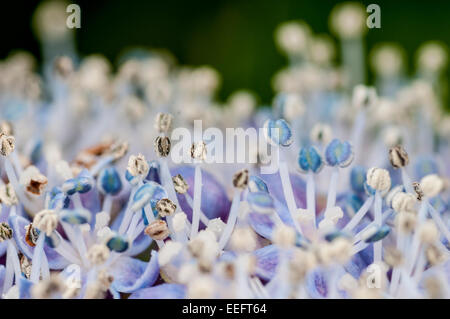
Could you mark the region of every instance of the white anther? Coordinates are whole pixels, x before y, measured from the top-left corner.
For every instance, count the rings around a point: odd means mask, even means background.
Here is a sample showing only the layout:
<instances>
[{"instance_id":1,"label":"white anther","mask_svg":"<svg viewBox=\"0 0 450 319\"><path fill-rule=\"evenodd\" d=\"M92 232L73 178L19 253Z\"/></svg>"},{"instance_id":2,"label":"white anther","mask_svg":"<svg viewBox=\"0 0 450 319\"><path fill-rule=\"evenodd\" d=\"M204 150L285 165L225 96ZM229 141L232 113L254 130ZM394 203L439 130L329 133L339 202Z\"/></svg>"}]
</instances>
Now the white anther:
<instances>
[{"instance_id":1,"label":"white anther","mask_svg":"<svg viewBox=\"0 0 450 319\"><path fill-rule=\"evenodd\" d=\"M212 232L216 235L216 238L220 238L226 225L220 218L214 218L216 219L212 219L208 222L207 229L208 230Z\"/></svg>"},{"instance_id":2,"label":"white anther","mask_svg":"<svg viewBox=\"0 0 450 319\"><path fill-rule=\"evenodd\" d=\"M330 220L334 222L335 223L337 223L339 219L341 219L344 215L343 211L342 210L339 206L335 206L330 208L325 211L324 216L325 218Z\"/></svg>"},{"instance_id":3,"label":"white anther","mask_svg":"<svg viewBox=\"0 0 450 319\"><path fill-rule=\"evenodd\" d=\"M295 244L296 238L296 233L294 229L293 228L283 224L276 227L274 231L273 230L272 239L273 243L283 248L287 248L291 247Z\"/></svg>"},{"instance_id":4,"label":"white anther","mask_svg":"<svg viewBox=\"0 0 450 319\"><path fill-rule=\"evenodd\" d=\"M367 173L367 184L374 189L383 193L384 192L389 190L391 186L391 179L388 171L384 169L378 168L372 167L374 168L369 169Z\"/></svg>"},{"instance_id":5,"label":"white anther","mask_svg":"<svg viewBox=\"0 0 450 319\"><path fill-rule=\"evenodd\" d=\"M420 238L422 242L430 244L436 242L439 238L439 233L437 228L435 224L432 220L426 220L421 226L419 230L419 232Z\"/></svg>"},{"instance_id":6,"label":"white anther","mask_svg":"<svg viewBox=\"0 0 450 319\"><path fill-rule=\"evenodd\" d=\"M149 165L147 161L144 156L145 155L139 154L137 156L133 155L130 155L127 168L131 175L134 176L146 177L149 171Z\"/></svg>"},{"instance_id":7,"label":"white anther","mask_svg":"<svg viewBox=\"0 0 450 319\"><path fill-rule=\"evenodd\" d=\"M182 250L183 248L183 244L179 242L169 241L168 240L165 244L159 251L158 261L160 266L162 267L170 263L172 259L178 255Z\"/></svg>"},{"instance_id":8,"label":"white anther","mask_svg":"<svg viewBox=\"0 0 450 319\"><path fill-rule=\"evenodd\" d=\"M395 194L392 199L392 208L397 212L413 211L417 200L415 195L408 193L400 192L396 194Z\"/></svg>"},{"instance_id":9,"label":"white anther","mask_svg":"<svg viewBox=\"0 0 450 319\"><path fill-rule=\"evenodd\" d=\"M43 232L49 237L56 228L58 224L58 217L55 211L50 209L45 209L36 214L33 220L33 227L34 227Z\"/></svg>"},{"instance_id":10,"label":"white anther","mask_svg":"<svg viewBox=\"0 0 450 319\"><path fill-rule=\"evenodd\" d=\"M100 265L107 261L109 257L110 253L110 251L106 245L102 244L96 244L92 246L91 246L87 253L87 257L90 262L95 265Z\"/></svg>"},{"instance_id":11,"label":"white anther","mask_svg":"<svg viewBox=\"0 0 450 319\"><path fill-rule=\"evenodd\" d=\"M420 182L420 185L425 196L429 198L435 197L436 196L441 192L444 187L444 180L437 175L435 174L431 174L422 178Z\"/></svg>"},{"instance_id":12,"label":"white anther","mask_svg":"<svg viewBox=\"0 0 450 319\"><path fill-rule=\"evenodd\" d=\"M177 212L173 217L172 224L173 222L173 228L176 233L182 231L186 226L187 217L185 213L183 212Z\"/></svg>"},{"instance_id":13,"label":"white anther","mask_svg":"<svg viewBox=\"0 0 450 319\"><path fill-rule=\"evenodd\" d=\"M239 251L250 252L255 250L257 245L256 236L253 230L249 228L236 228L233 233L230 241L231 247L232 247L237 251Z\"/></svg>"},{"instance_id":14,"label":"white anther","mask_svg":"<svg viewBox=\"0 0 450 319\"><path fill-rule=\"evenodd\" d=\"M108 213L104 211L97 213L95 216L95 229L97 230L101 229L106 226L109 225L110 217L109 213Z\"/></svg>"}]
</instances>

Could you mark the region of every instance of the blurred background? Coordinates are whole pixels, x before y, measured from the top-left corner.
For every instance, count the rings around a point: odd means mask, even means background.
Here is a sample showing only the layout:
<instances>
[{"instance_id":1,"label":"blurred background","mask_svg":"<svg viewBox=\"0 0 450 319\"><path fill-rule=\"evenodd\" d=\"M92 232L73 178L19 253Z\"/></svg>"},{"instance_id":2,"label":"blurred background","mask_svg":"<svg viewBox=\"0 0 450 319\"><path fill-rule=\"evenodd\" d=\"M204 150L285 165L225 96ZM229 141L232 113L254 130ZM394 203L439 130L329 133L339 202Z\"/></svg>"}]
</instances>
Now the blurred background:
<instances>
[{"instance_id":1,"label":"blurred background","mask_svg":"<svg viewBox=\"0 0 450 319\"><path fill-rule=\"evenodd\" d=\"M270 81L275 72L287 64L286 58L277 49L274 39L274 32L278 24L288 20L301 19L307 22L314 33L329 33L329 15L332 9L340 1L326 0L246 0L219 0L163 1L141 0L91 0L70 1L81 6L81 29L76 29L75 36L77 50L82 56L101 52L115 65L124 48L136 46L168 49L179 63L185 65L209 65L217 69L223 78L218 98L223 100L236 89L247 88L255 92L263 104L270 104L274 94ZM381 8L381 29L370 29L366 36L364 45L367 53L378 42L384 41L397 42L407 51L407 71L412 75L414 71L414 54L422 43L429 40L438 40L450 45L450 20L448 16L450 9L450 1L411 1L401 0L393 1L361 1L365 6L376 2ZM32 29L32 16L40 1L9 1L3 4L0 25L1 42L0 47L0 58L4 60L12 50L19 49L30 51L40 62L41 56L39 43ZM369 84L374 76L369 71ZM336 60L340 59L338 49ZM448 100L445 104L448 110Z\"/></svg>"}]
</instances>

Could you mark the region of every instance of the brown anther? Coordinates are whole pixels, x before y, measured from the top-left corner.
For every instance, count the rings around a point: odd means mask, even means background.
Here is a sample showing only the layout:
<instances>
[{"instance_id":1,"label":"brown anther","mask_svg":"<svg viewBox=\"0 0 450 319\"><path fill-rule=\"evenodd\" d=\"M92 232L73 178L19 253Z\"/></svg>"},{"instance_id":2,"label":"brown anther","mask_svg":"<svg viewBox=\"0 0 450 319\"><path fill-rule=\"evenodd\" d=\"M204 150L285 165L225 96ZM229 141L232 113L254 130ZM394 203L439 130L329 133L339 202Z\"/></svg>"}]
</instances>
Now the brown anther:
<instances>
[{"instance_id":1,"label":"brown anther","mask_svg":"<svg viewBox=\"0 0 450 319\"><path fill-rule=\"evenodd\" d=\"M47 184L47 179L46 177L42 175L43 176L35 179L31 179L29 185L26 186L27 191L36 195L40 195L43 193L42 192Z\"/></svg>"},{"instance_id":2,"label":"brown anther","mask_svg":"<svg viewBox=\"0 0 450 319\"><path fill-rule=\"evenodd\" d=\"M107 141L105 142L101 142L85 149L80 152L76 157L74 163L75 164L82 167L88 168L88 169L95 165L99 157L109 152L112 146L112 141Z\"/></svg>"},{"instance_id":3,"label":"brown anther","mask_svg":"<svg viewBox=\"0 0 450 319\"><path fill-rule=\"evenodd\" d=\"M162 220L155 220L146 227L144 231L148 236L155 240L162 240L166 239L169 235L169 231L166 222Z\"/></svg>"},{"instance_id":4,"label":"brown anther","mask_svg":"<svg viewBox=\"0 0 450 319\"><path fill-rule=\"evenodd\" d=\"M156 209L161 217L164 217L172 215L175 211L177 207L171 200L167 198L163 198L156 203Z\"/></svg>"},{"instance_id":5,"label":"brown anther","mask_svg":"<svg viewBox=\"0 0 450 319\"><path fill-rule=\"evenodd\" d=\"M246 188L248 184L249 174L247 169L244 169L234 174L233 179L233 186L237 188L244 189Z\"/></svg>"},{"instance_id":6,"label":"brown anther","mask_svg":"<svg viewBox=\"0 0 450 319\"><path fill-rule=\"evenodd\" d=\"M166 157L169 155L171 148L171 142L169 137L163 136L165 137L159 136L155 139L154 149L155 147L155 153L160 157Z\"/></svg>"},{"instance_id":7,"label":"brown anther","mask_svg":"<svg viewBox=\"0 0 450 319\"><path fill-rule=\"evenodd\" d=\"M206 145L204 141L199 141L201 142L194 142L191 147L191 156L193 159L200 160L205 160L206 158L207 151L206 149Z\"/></svg>"},{"instance_id":8,"label":"brown anther","mask_svg":"<svg viewBox=\"0 0 450 319\"><path fill-rule=\"evenodd\" d=\"M13 231L12 229L7 223L3 222L1 223L0 224L0 242L2 242L6 240L11 239L13 235Z\"/></svg>"},{"instance_id":9,"label":"brown anther","mask_svg":"<svg viewBox=\"0 0 450 319\"><path fill-rule=\"evenodd\" d=\"M182 176L182 175L179 174L173 177L172 178L172 179L176 193L182 194L186 193L189 187L189 186Z\"/></svg>"},{"instance_id":10,"label":"brown anther","mask_svg":"<svg viewBox=\"0 0 450 319\"><path fill-rule=\"evenodd\" d=\"M26 256L20 253L19 252L20 267L22 272L27 279L29 279L31 274L32 263L30 261Z\"/></svg>"},{"instance_id":11,"label":"brown anther","mask_svg":"<svg viewBox=\"0 0 450 319\"><path fill-rule=\"evenodd\" d=\"M414 191L415 191L417 200L420 201L423 199L424 195L424 193L420 185L421 184L417 182L413 182L412 184Z\"/></svg>"},{"instance_id":12,"label":"brown anther","mask_svg":"<svg viewBox=\"0 0 450 319\"><path fill-rule=\"evenodd\" d=\"M398 146L392 147L389 150L389 158L391 165L395 168L399 168L404 167L409 164L409 157L407 153L401 145L396 145Z\"/></svg>"},{"instance_id":13,"label":"brown anther","mask_svg":"<svg viewBox=\"0 0 450 319\"><path fill-rule=\"evenodd\" d=\"M38 231L31 225L33 224L28 224L30 225L25 226L26 232L25 236L25 240L28 245L35 248L37 240L39 236Z\"/></svg>"},{"instance_id":14,"label":"brown anther","mask_svg":"<svg viewBox=\"0 0 450 319\"><path fill-rule=\"evenodd\" d=\"M128 142L115 142L117 143L112 144L108 152L110 154L114 157L114 161L117 161L124 157L127 154L129 146Z\"/></svg>"},{"instance_id":15,"label":"brown anther","mask_svg":"<svg viewBox=\"0 0 450 319\"><path fill-rule=\"evenodd\" d=\"M14 150L15 146L15 139L13 136L7 135L1 132L0 133L0 154L3 156L7 156Z\"/></svg>"}]
</instances>

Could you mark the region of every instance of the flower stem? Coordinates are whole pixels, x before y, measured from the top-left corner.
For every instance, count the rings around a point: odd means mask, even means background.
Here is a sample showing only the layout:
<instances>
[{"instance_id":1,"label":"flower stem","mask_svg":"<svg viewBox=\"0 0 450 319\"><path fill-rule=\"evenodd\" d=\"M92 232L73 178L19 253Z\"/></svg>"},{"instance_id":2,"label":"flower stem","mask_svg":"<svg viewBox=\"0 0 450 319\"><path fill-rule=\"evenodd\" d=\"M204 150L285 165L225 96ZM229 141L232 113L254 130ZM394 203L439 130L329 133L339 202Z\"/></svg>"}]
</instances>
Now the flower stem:
<instances>
[{"instance_id":1,"label":"flower stem","mask_svg":"<svg viewBox=\"0 0 450 319\"><path fill-rule=\"evenodd\" d=\"M202 176L201 169L198 163L195 167L194 188L194 194L193 207L192 222L190 238L194 238L197 235L199 226L200 216L201 203L202 181Z\"/></svg>"},{"instance_id":2,"label":"flower stem","mask_svg":"<svg viewBox=\"0 0 450 319\"><path fill-rule=\"evenodd\" d=\"M225 228L219 241L219 247L221 250L225 247L228 242L234 228L237 218L239 210L240 200L241 191L240 190L236 190L233 198L229 213L227 222Z\"/></svg>"}]
</instances>

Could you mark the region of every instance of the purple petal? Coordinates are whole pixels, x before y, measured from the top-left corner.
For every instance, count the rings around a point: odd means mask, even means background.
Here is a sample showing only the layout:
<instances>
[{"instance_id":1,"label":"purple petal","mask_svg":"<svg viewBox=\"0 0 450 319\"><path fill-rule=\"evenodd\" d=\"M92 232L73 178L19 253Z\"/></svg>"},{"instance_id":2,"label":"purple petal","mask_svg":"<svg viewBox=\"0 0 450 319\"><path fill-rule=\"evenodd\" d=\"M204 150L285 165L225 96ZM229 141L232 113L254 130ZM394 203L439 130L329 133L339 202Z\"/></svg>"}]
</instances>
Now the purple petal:
<instances>
[{"instance_id":1,"label":"purple petal","mask_svg":"<svg viewBox=\"0 0 450 319\"><path fill-rule=\"evenodd\" d=\"M328 293L328 289L325 270L317 269L307 275L306 288L311 298L319 299L324 298L326 297Z\"/></svg>"},{"instance_id":2,"label":"purple petal","mask_svg":"<svg viewBox=\"0 0 450 319\"><path fill-rule=\"evenodd\" d=\"M256 274L260 277L265 280L270 280L274 276L278 262L278 248L274 245L269 245L257 250L253 253L256 258Z\"/></svg>"},{"instance_id":3,"label":"purple petal","mask_svg":"<svg viewBox=\"0 0 450 319\"><path fill-rule=\"evenodd\" d=\"M5 274L5 270L6 270L4 265L0 265L0 289L3 289L4 280ZM5 293L4 291L3 293Z\"/></svg>"},{"instance_id":4,"label":"purple petal","mask_svg":"<svg viewBox=\"0 0 450 319\"><path fill-rule=\"evenodd\" d=\"M31 298L31 294L30 292L32 285L33 287L33 282L32 282L24 277L25 276L21 276L19 282L20 280L19 291L19 299L29 299Z\"/></svg>"},{"instance_id":5,"label":"purple petal","mask_svg":"<svg viewBox=\"0 0 450 319\"><path fill-rule=\"evenodd\" d=\"M25 227L31 223L28 220L20 216L15 215L9 217L9 223L13 230L13 235L16 242L20 250L27 258L32 259L34 251L34 247L28 245L25 240L25 236L26 232ZM60 255L52 248L45 244L44 249L48 262L50 269L62 269L68 265L69 263L65 258Z\"/></svg>"},{"instance_id":6,"label":"purple petal","mask_svg":"<svg viewBox=\"0 0 450 319\"><path fill-rule=\"evenodd\" d=\"M142 289L137 291L130 296L129 299L184 299L185 297L186 290L185 286L177 284L163 284L149 288Z\"/></svg>"},{"instance_id":7,"label":"purple petal","mask_svg":"<svg viewBox=\"0 0 450 319\"><path fill-rule=\"evenodd\" d=\"M270 215L258 213L250 213L248 216L250 226L251 226L256 233L265 238L270 239L272 234L273 229L275 225L269 216Z\"/></svg>"},{"instance_id":8,"label":"purple petal","mask_svg":"<svg viewBox=\"0 0 450 319\"><path fill-rule=\"evenodd\" d=\"M265 174L260 176L266 183L269 189L269 193L273 196L285 206L287 206L285 200L282 186L281 179L278 173L273 174ZM289 174L293 192L295 200L297 207L306 207L306 184L300 176L296 174Z\"/></svg>"},{"instance_id":9,"label":"purple petal","mask_svg":"<svg viewBox=\"0 0 450 319\"><path fill-rule=\"evenodd\" d=\"M152 239L143 232L141 232L141 234L137 236L138 237L134 240L132 245L126 253L127 256L134 256L138 255L144 251L149 247L152 242ZM126 207L125 206L122 210L114 220L111 226L112 231L113 230L118 231L118 230L123 219Z\"/></svg>"},{"instance_id":10,"label":"purple petal","mask_svg":"<svg viewBox=\"0 0 450 319\"><path fill-rule=\"evenodd\" d=\"M154 284L159 275L158 254L156 251L152 251L150 260L148 263L129 257L122 257L117 260L112 267L111 274L114 277L113 288L119 292L130 293L137 291L139 289L148 287Z\"/></svg>"},{"instance_id":11,"label":"purple petal","mask_svg":"<svg viewBox=\"0 0 450 319\"><path fill-rule=\"evenodd\" d=\"M203 212L209 219L220 218L225 221L228 215L231 203L223 186L211 174L204 170L202 170L202 181L203 185L202 190L202 199L201 208ZM195 170L193 166L181 166L179 167L175 167L171 169L171 174L174 175L181 174L189 186L188 192L193 198L194 188L194 176ZM186 201L184 195L177 194L178 200L182 209L187 215L190 221L192 217L192 210Z\"/></svg>"}]
</instances>

